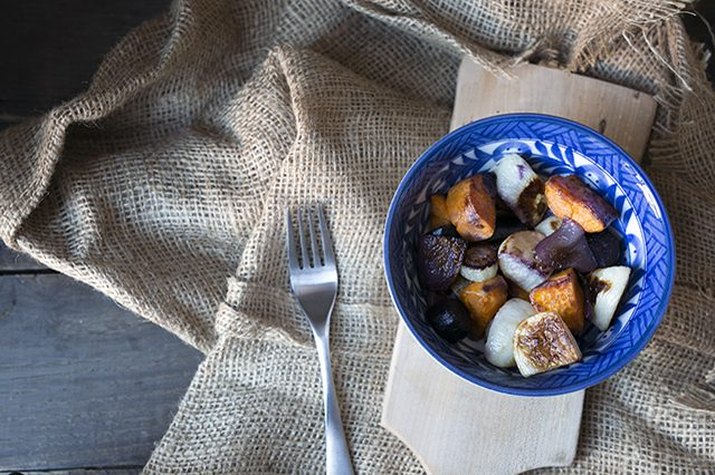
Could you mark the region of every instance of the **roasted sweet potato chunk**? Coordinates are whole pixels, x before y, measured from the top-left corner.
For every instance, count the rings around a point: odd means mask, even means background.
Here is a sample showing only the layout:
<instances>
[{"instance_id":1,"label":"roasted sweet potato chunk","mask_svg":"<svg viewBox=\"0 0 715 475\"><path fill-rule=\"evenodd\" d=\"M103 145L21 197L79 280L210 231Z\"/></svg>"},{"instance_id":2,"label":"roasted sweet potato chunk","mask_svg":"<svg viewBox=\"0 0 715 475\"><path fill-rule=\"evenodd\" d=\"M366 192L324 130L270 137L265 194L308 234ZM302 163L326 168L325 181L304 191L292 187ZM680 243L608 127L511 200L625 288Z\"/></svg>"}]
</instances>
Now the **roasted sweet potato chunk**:
<instances>
[{"instance_id":1,"label":"roasted sweet potato chunk","mask_svg":"<svg viewBox=\"0 0 715 475\"><path fill-rule=\"evenodd\" d=\"M588 233L602 232L617 216L616 210L600 196L574 175L551 176L545 184L545 195L548 206L555 215L560 218L569 218L578 223Z\"/></svg>"},{"instance_id":2,"label":"roasted sweet potato chunk","mask_svg":"<svg viewBox=\"0 0 715 475\"><path fill-rule=\"evenodd\" d=\"M449 219L463 238L470 241L480 241L490 238L494 233L496 217L494 198L487 183L482 175L477 175L459 182L450 189L447 195L446 204Z\"/></svg>"},{"instance_id":3,"label":"roasted sweet potato chunk","mask_svg":"<svg viewBox=\"0 0 715 475\"><path fill-rule=\"evenodd\" d=\"M476 339L483 337L487 326L494 317L499 309L507 301L507 284L503 277L497 276L488 280L480 282L474 282L467 286L460 292L459 297L469 311L473 324L472 336Z\"/></svg>"},{"instance_id":4,"label":"roasted sweet potato chunk","mask_svg":"<svg viewBox=\"0 0 715 475\"><path fill-rule=\"evenodd\" d=\"M430 197L430 217L429 228L432 229L439 228L451 224L447 210L446 201L446 197L442 195L434 195Z\"/></svg>"},{"instance_id":5,"label":"roasted sweet potato chunk","mask_svg":"<svg viewBox=\"0 0 715 475\"><path fill-rule=\"evenodd\" d=\"M532 290L529 296L532 305L538 312L555 312L562 318L573 334L578 334L582 331L585 324L585 313L584 306L585 302L584 293L574 269L570 268L553 275L545 282Z\"/></svg>"}]
</instances>

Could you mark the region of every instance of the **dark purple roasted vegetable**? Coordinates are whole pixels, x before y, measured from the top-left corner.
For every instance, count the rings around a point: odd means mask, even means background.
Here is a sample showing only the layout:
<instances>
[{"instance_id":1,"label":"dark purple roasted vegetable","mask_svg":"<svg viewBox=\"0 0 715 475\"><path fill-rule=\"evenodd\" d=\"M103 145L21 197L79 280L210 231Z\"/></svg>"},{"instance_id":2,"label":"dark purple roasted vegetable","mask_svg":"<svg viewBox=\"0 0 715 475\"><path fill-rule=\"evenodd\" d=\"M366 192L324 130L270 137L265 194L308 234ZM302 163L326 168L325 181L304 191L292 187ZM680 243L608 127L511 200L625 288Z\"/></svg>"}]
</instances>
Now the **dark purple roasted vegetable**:
<instances>
[{"instance_id":1,"label":"dark purple roasted vegetable","mask_svg":"<svg viewBox=\"0 0 715 475\"><path fill-rule=\"evenodd\" d=\"M456 299L444 299L427 309L426 316L428 322L441 337L451 343L455 343L461 340L467 336L471 328L472 323L468 311L462 303Z\"/></svg>"},{"instance_id":2,"label":"dark purple roasted vegetable","mask_svg":"<svg viewBox=\"0 0 715 475\"><path fill-rule=\"evenodd\" d=\"M554 271L572 267L579 272L586 273L593 271L597 267L597 263L587 242L583 228L573 220L566 218L559 229L539 242L535 249L535 259L546 269L550 269Z\"/></svg>"},{"instance_id":3,"label":"dark purple roasted vegetable","mask_svg":"<svg viewBox=\"0 0 715 475\"><path fill-rule=\"evenodd\" d=\"M427 289L435 291L442 291L447 290L459 274L467 244L463 239L457 237L439 236L428 234L421 237L418 244L417 262L420 280Z\"/></svg>"},{"instance_id":4,"label":"dark purple roasted vegetable","mask_svg":"<svg viewBox=\"0 0 715 475\"><path fill-rule=\"evenodd\" d=\"M621 243L619 237L609 227L607 229L599 233L586 234L586 239L591 250L595 258L598 268L614 266L619 262L621 253Z\"/></svg>"}]
</instances>

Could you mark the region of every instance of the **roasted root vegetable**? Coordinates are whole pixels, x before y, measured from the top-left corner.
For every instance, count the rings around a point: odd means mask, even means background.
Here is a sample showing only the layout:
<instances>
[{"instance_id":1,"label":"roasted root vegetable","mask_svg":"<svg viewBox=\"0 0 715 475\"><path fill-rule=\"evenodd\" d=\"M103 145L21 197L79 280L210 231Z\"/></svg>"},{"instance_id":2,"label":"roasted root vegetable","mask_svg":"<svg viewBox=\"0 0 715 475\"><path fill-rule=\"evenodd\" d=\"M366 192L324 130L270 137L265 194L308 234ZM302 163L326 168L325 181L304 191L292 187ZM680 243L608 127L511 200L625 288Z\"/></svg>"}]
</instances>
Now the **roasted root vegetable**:
<instances>
[{"instance_id":1,"label":"roasted root vegetable","mask_svg":"<svg viewBox=\"0 0 715 475\"><path fill-rule=\"evenodd\" d=\"M454 343L461 340L466 337L471 329L472 324L467 310L459 300L453 299L445 299L431 306L426 313L427 322L432 326L436 333L449 342Z\"/></svg>"},{"instance_id":2,"label":"roasted root vegetable","mask_svg":"<svg viewBox=\"0 0 715 475\"><path fill-rule=\"evenodd\" d=\"M498 195L512 211L522 223L533 226L539 222L546 209L546 203L544 193L544 185L539 176L535 173L527 162L519 154L506 154L500 158L494 170Z\"/></svg>"},{"instance_id":3,"label":"roasted root vegetable","mask_svg":"<svg viewBox=\"0 0 715 475\"><path fill-rule=\"evenodd\" d=\"M544 237L541 233L534 231L521 231L513 234L503 241L498 250L498 255L499 267L505 277L509 279L525 290L529 291L546 280L549 274L535 259L535 249L537 245Z\"/></svg>"},{"instance_id":4,"label":"roasted root vegetable","mask_svg":"<svg viewBox=\"0 0 715 475\"><path fill-rule=\"evenodd\" d=\"M514 334L517 327L523 320L537 313L529 303L520 299L510 299L499 309L488 328L484 353L487 361L496 366L504 368L512 367L516 365L514 358Z\"/></svg>"},{"instance_id":5,"label":"roasted root vegetable","mask_svg":"<svg viewBox=\"0 0 715 475\"><path fill-rule=\"evenodd\" d=\"M506 279L508 287L508 293L509 297L513 298L517 298L522 300L529 301L529 292L528 292L512 281L508 279Z\"/></svg>"},{"instance_id":6,"label":"roasted root vegetable","mask_svg":"<svg viewBox=\"0 0 715 475\"><path fill-rule=\"evenodd\" d=\"M593 308L592 324L604 332L610 325L629 280L631 268L623 266L614 266L610 267L597 269L588 275L589 291L589 295Z\"/></svg>"},{"instance_id":7,"label":"roasted root vegetable","mask_svg":"<svg viewBox=\"0 0 715 475\"><path fill-rule=\"evenodd\" d=\"M532 316L522 321L517 327L514 334L514 358L522 376L527 377L553 369L571 364L580 360L582 355L575 339L565 323L558 314L551 312L543 312Z\"/></svg>"},{"instance_id":8,"label":"roasted root vegetable","mask_svg":"<svg viewBox=\"0 0 715 475\"><path fill-rule=\"evenodd\" d=\"M572 267L578 271L584 273L592 272L597 266L596 261L586 240L583 228L573 220L566 218L555 232L538 243L535 250L536 260L545 268L556 270Z\"/></svg>"},{"instance_id":9,"label":"roasted root vegetable","mask_svg":"<svg viewBox=\"0 0 715 475\"><path fill-rule=\"evenodd\" d=\"M463 239L457 237L439 236L432 234L428 234L421 237L418 244L417 265L421 282L428 290L441 291L447 290L459 274L467 244Z\"/></svg>"},{"instance_id":10,"label":"roasted root vegetable","mask_svg":"<svg viewBox=\"0 0 715 475\"><path fill-rule=\"evenodd\" d=\"M446 205L449 218L463 238L470 241L479 241L489 239L494 233L496 219L494 198L483 175L475 175L456 184L447 192Z\"/></svg>"},{"instance_id":11,"label":"roasted root vegetable","mask_svg":"<svg viewBox=\"0 0 715 475\"><path fill-rule=\"evenodd\" d=\"M458 297L461 291L466 287L472 283L471 281L464 278L459 275L455 280L450 287L451 292L453 293L455 297Z\"/></svg>"},{"instance_id":12,"label":"roasted root vegetable","mask_svg":"<svg viewBox=\"0 0 715 475\"><path fill-rule=\"evenodd\" d=\"M515 216L508 216L498 219L494 233L488 241L498 245L505 239L512 234L519 231L528 230L527 226L522 223Z\"/></svg>"},{"instance_id":13,"label":"roasted root vegetable","mask_svg":"<svg viewBox=\"0 0 715 475\"><path fill-rule=\"evenodd\" d=\"M430 229L442 227L451 224L447 210L446 201L446 197L442 195L434 195L430 197L430 220L429 225Z\"/></svg>"},{"instance_id":14,"label":"roasted root vegetable","mask_svg":"<svg viewBox=\"0 0 715 475\"><path fill-rule=\"evenodd\" d=\"M573 334L581 333L585 324L585 303L584 294L577 273L570 268L553 275L545 282L531 291L530 296L530 302L535 309L540 312L553 312L558 314L564 321Z\"/></svg>"},{"instance_id":15,"label":"roasted root vegetable","mask_svg":"<svg viewBox=\"0 0 715 475\"><path fill-rule=\"evenodd\" d=\"M497 256L497 246L490 243L478 243L468 247L465 253L460 273L463 278L473 282L481 282L492 278L496 276L498 271Z\"/></svg>"},{"instance_id":16,"label":"roasted root vegetable","mask_svg":"<svg viewBox=\"0 0 715 475\"><path fill-rule=\"evenodd\" d=\"M533 228L537 231L542 233L547 237L552 234L560 227L562 223L561 219L555 216L548 216Z\"/></svg>"},{"instance_id":17,"label":"roasted root vegetable","mask_svg":"<svg viewBox=\"0 0 715 475\"><path fill-rule=\"evenodd\" d=\"M472 321L472 330L471 334L476 340L483 336L487 326L499 309L507 301L507 285L505 280L500 275L486 281L478 282L474 282L464 288L459 294L459 298L468 310Z\"/></svg>"},{"instance_id":18,"label":"roasted root vegetable","mask_svg":"<svg viewBox=\"0 0 715 475\"><path fill-rule=\"evenodd\" d=\"M430 196L430 231L418 241L418 271L423 287L428 289L426 319L441 337L454 344L467 336L478 340L485 336L484 357L493 365L504 368L516 366L521 374L526 377L580 361L582 355L574 336L583 333L587 320L603 331L611 324L630 277L630 268L615 265L621 258L620 239L609 225L618 216L614 208L576 176L553 176L544 183L519 154L502 155L493 170L458 182L446 194ZM547 206L554 214L545 217Z\"/></svg>"},{"instance_id":19,"label":"roasted root vegetable","mask_svg":"<svg viewBox=\"0 0 715 475\"><path fill-rule=\"evenodd\" d=\"M462 239L454 226L450 224L446 225L432 229L428 234L435 236L440 236L458 238Z\"/></svg>"},{"instance_id":20,"label":"roasted root vegetable","mask_svg":"<svg viewBox=\"0 0 715 475\"><path fill-rule=\"evenodd\" d=\"M496 219L510 218L516 219L511 210L498 194L496 182L496 175L493 171L483 174L485 180L485 184L490 194L494 197L495 203Z\"/></svg>"},{"instance_id":21,"label":"roasted root vegetable","mask_svg":"<svg viewBox=\"0 0 715 475\"><path fill-rule=\"evenodd\" d=\"M572 175L553 176L548 179L545 186L545 194L547 203L553 214L561 218L569 218L578 223L588 233L600 232L610 225L612 221L616 219L617 213L614 208L593 190L577 177Z\"/></svg>"},{"instance_id":22,"label":"roasted root vegetable","mask_svg":"<svg viewBox=\"0 0 715 475\"><path fill-rule=\"evenodd\" d=\"M589 246L595 259L596 263L599 268L613 266L617 264L621 255L620 239L616 235L609 227L600 233L594 233L586 234L586 239Z\"/></svg>"}]
</instances>

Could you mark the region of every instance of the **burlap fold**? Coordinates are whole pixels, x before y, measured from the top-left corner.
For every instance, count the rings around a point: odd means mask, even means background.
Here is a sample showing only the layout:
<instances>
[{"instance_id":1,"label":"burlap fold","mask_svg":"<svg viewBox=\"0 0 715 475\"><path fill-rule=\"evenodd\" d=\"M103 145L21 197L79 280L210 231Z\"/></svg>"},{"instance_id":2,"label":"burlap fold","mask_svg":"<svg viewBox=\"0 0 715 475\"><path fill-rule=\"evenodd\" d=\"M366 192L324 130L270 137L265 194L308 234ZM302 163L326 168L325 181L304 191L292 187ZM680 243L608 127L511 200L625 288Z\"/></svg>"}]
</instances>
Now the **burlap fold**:
<instances>
[{"instance_id":1,"label":"burlap fold","mask_svg":"<svg viewBox=\"0 0 715 475\"><path fill-rule=\"evenodd\" d=\"M109 54L86 93L40 118L0 133L0 237L10 245L67 274L92 285L126 307L164 327L207 354L170 427L146 467L146 473L318 473L324 465L321 401L316 356L307 326L288 290L282 220L285 206L308 202L325 202L337 254L341 284L331 332L336 383L356 467L360 473L421 473L416 457L379 425L379 414L397 318L388 298L381 263L382 225L392 191L411 162L448 128L456 71L464 53L498 74L509 74L510 65L523 60L543 60L656 95L660 105L648 155L648 171L668 206L678 242L678 274L672 305L652 344L618 375L588 391L578 458L570 471L588 473L680 471L698 473L715 470L715 417L707 374L715 365L714 287L715 199L708 190L715 176L713 160L715 100L704 75L701 50L689 42L676 14L681 2L609 1L551 2L459 1L233 1L177 0L169 13L134 30Z\"/></svg>"}]
</instances>

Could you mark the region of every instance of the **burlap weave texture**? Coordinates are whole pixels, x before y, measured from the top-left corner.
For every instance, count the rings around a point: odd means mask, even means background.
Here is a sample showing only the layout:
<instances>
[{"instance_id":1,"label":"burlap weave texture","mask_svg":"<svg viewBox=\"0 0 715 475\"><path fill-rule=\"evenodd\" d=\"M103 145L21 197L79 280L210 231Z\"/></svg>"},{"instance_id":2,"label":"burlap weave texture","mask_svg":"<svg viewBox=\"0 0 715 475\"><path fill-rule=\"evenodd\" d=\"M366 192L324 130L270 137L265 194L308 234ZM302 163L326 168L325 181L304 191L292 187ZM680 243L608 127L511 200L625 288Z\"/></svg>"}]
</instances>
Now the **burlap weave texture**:
<instances>
[{"instance_id":1,"label":"burlap weave texture","mask_svg":"<svg viewBox=\"0 0 715 475\"><path fill-rule=\"evenodd\" d=\"M669 210L678 243L678 274L671 307L652 344L618 375L588 391L578 458L571 472L590 473L681 471L695 473L715 471L715 418L706 374L715 366L715 271L715 200L709 190L715 174L711 153L715 146L715 100L702 70L702 52L688 40L676 14L681 2L610 1L344 1L330 0L274 1L178 0L169 13L134 30L109 54L86 93L40 118L0 133L0 238L44 263L101 290L121 304L164 327L207 354L170 427L146 467L146 473L319 473L323 466L323 432L317 359L306 323L288 290L282 222L285 206L309 202L325 202L337 254L341 283L331 334L336 385L357 470L362 473L422 473L414 455L379 425L379 413L397 319L388 297L381 262L382 225L391 194L409 165L429 144L447 131L457 68L464 53L498 74L508 74L510 65L522 60L543 60L656 95L660 104L646 165Z\"/></svg>"}]
</instances>

